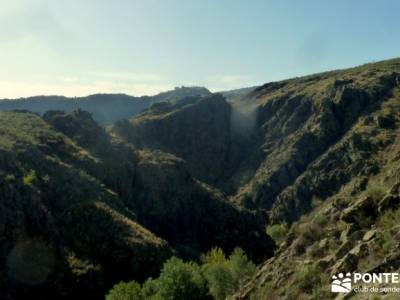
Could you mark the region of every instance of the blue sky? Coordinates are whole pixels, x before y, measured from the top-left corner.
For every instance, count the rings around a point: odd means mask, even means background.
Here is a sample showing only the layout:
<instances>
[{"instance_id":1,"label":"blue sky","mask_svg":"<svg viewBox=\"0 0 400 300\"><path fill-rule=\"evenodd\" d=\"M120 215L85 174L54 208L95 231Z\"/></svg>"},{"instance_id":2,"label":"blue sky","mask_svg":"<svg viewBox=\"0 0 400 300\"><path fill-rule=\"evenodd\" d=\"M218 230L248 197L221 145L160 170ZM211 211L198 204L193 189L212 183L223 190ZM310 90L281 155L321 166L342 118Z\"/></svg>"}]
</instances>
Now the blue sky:
<instances>
[{"instance_id":1,"label":"blue sky","mask_svg":"<svg viewBox=\"0 0 400 300\"><path fill-rule=\"evenodd\" d=\"M58 94L77 96L100 92L122 92L134 95L153 94L179 85L203 85L214 91L244 87L281 79L322 71L353 66L364 63L400 56L400 1L394 0L317 0L292 1L244 0L78 0L0 0L0 98L47 94Z\"/></svg>"}]
</instances>

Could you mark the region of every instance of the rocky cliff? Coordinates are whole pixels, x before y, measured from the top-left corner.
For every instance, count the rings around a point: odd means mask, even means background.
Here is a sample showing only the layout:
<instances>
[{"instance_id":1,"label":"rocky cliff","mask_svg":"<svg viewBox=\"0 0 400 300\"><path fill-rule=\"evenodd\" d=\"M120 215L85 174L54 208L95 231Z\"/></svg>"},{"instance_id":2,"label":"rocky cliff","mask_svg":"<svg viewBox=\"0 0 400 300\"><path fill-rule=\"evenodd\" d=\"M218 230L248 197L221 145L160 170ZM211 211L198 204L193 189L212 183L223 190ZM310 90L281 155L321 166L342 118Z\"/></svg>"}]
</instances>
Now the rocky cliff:
<instances>
[{"instance_id":1,"label":"rocky cliff","mask_svg":"<svg viewBox=\"0 0 400 300\"><path fill-rule=\"evenodd\" d=\"M148 110L126 122L114 125L114 132L122 138L142 148L156 149L171 153L186 160L191 174L224 192L233 204L264 215L272 234L279 228L286 232L283 239L275 240L280 247L275 255L260 266L257 274L237 296L258 299L301 299L329 297L329 275L336 272L380 270L386 268L397 268L397 229L389 228L398 221L398 147L400 99L400 60L396 59L345 70L340 70L265 84L255 89L234 103L229 103L217 94L182 106L167 106Z\"/></svg>"}]
</instances>

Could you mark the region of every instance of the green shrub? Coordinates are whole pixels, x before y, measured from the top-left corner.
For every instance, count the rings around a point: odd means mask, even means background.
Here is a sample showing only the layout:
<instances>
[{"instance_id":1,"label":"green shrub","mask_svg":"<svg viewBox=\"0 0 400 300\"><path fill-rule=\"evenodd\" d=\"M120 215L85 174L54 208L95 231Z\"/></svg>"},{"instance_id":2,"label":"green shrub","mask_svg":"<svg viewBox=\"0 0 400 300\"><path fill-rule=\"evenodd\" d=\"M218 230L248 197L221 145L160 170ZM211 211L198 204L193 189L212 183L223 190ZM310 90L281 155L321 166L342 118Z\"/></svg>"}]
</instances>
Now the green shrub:
<instances>
[{"instance_id":1,"label":"green shrub","mask_svg":"<svg viewBox=\"0 0 400 300\"><path fill-rule=\"evenodd\" d=\"M15 176L12 174L8 174L5 176L5 180L8 182L13 182L15 180Z\"/></svg>"},{"instance_id":2,"label":"green shrub","mask_svg":"<svg viewBox=\"0 0 400 300\"><path fill-rule=\"evenodd\" d=\"M312 294L310 299L312 300L329 299L333 299L332 294L327 286L318 286L312 290Z\"/></svg>"},{"instance_id":3,"label":"green shrub","mask_svg":"<svg viewBox=\"0 0 400 300\"><path fill-rule=\"evenodd\" d=\"M381 199L385 194L385 191L383 187L379 186L372 186L370 185L367 190L366 192L368 196L370 196L372 199L377 200Z\"/></svg>"},{"instance_id":4,"label":"green shrub","mask_svg":"<svg viewBox=\"0 0 400 300\"><path fill-rule=\"evenodd\" d=\"M109 292L106 296L106 300L140 300L144 299L142 295L141 289L140 285L136 282L132 281L127 283L125 282L121 282L115 285L114 286Z\"/></svg>"},{"instance_id":5,"label":"green shrub","mask_svg":"<svg viewBox=\"0 0 400 300\"><path fill-rule=\"evenodd\" d=\"M216 248L212 248L208 253L202 255L201 258L201 262L203 265L210 264L221 264L226 262L226 257L222 249L215 247Z\"/></svg>"},{"instance_id":6,"label":"green shrub","mask_svg":"<svg viewBox=\"0 0 400 300\"><path fill-rule=\"evenodd\" d=\"M236 248L227 259L221 249L215 248L202 258L203 264L202 269L208 284L209 292L215 300L224 299L228 296L238 291L243 285L254 273L256 269L255 265L250 261L242 249Z\"/></svg>"},{"instance_id":7,"label":"green shrub","mask_svg":"<svg viewBox=\"0 0 400 300\"><path fill-rule=\"evenodd\" d=\"M304 236L306 239L310 241L310 245L311 244L315 241L319 240L322 236L323 232L320 226L314 223L309 223L307 224L303 224L303 226L300 226L299 229L299 234Z\"/></svg>"},{"instance_id":8,"label":"green shrub","mask_svg":"<svg viewBox=\"0 0 400 300\"><path fill-rule=\"evenodd\" d=\"M250 300L259 300L263 299L264 300L275 299L279 299L279 293L277 289L272 282L266 282L260 287L255 290L255 292L250 295Z\"/></svg>"},{"instance_id":9,"label":"green shrub","mask_svg":"<svg viewBox=\"0 0 400 300\"><path fill-rule=\"evenodd\" d=\"M268 226L267 225L267 230L266 228L267 233L274 241L277 245L281 244L285 238L288 232L288 228L286 224L276 224Z\"/></svg>"},{"instance_id":10,"label":"green shrub","mask_svg":"<svg viewBox=\"0 0 400 300\"><path fill-rule=\"evenodd\" d=\"M49 184L50 178L50 177L47 173L44 177L43 175L42 181L47 184L48 182Z\"/></svg>"},{"instance_id":11,"label":"green shrub","mask_svg":"<svg viewBox=\"0 0 400 300\"><path fill-rule=\"evenodd\" d=\"M378 224L379 231L377 235L377 238L382 249L385 254L388 255L395 245L395 240L394 242L393 235L398 232L392 229L399 225L400 215L400 209L395 210L390 210L384 213L379 219L377 224Z\"/></svg>"},{"instance_id":12,"label":"green shrub","mask_svg":"<svg viewBox=\"0 0 400 300\"><path fill-rule=\"evenodd\" d=\"M312 293L313 289L315 289L320 286L322 282L321 275L322 271L320 268L313 266L304 266L303 268L298 271L297 272L294 277L295 282L300 290L301 291L309 294Z\"/></svg>"},{"instance_id":13,"label":"green shrub","mask_svg":"<svg viewBox=\"0 0 400 300\"><path fill-rule=\"evenodd\" d=\"M317 215L313 220L313 224L314 223L318 225L323 226L327 224L328 223L328 219L325 215L321 214Z\"/></svg>"},{"instance_id":14,"label":"green shrub","mask_svg":"<svg viewBox=\"0 0 400 300\"><path fill-rule=\"evenodd\" d=\"M23 180L23 184L27 186L32 185L37 178L35 170L31 169L28 173L24 175Z\"/></svg>"}]
</instances>

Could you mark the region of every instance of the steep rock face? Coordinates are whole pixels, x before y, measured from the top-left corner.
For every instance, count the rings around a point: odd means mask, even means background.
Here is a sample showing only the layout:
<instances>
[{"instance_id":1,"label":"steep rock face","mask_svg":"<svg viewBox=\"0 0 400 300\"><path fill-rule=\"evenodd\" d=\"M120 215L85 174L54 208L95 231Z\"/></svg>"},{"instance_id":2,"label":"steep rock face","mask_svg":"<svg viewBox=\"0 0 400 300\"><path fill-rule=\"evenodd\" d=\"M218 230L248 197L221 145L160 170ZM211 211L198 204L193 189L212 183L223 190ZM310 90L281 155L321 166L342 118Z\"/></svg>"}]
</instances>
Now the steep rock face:
<instances>
[{"instance_id":1,"label":"steep rock face","mask_svg":"<svg viewBox=\"0 0 400 300\"><path fill-rule=\"evenodd\" d=\"M228 194L232 202L256 211L267 211L272 222L293 221L310 208L311 198L316 197L325 198L336 191L355 174L360 171L358 165L378 148L370 148L363 133L351 134L351 129L361 119L378 110L381 104L388 100L399 83L398 61L394 60L370 66L364 66L348 70L331 72L279 82L267 84L253 90L248 97L233 105L229 104L218 94L199 100L194 99L186 104L157 106L130 120L116 124L113 129L119 136L140 148L158 149L175 155L187 161L190 173L195 177L216 187ZM348 168L341 173L341 179L333 180L332 174L316 179L316 174L323 169L339 167L346 161L338 158L347 158L347 163L352 162L353 169ZM386 115L373 117L379 126L389 128L393 126L393 120ZM244 113L239 110L245 106L248 115L243 119L237 117ZM373 173L374 166L372 164L364 174L369 175ZM240 125L242 119L242 124L254 124L241 131L236 128L246 128ZM316 164L320 164L319 171L315 170Z\"/></svg>"},{"instance_id":2,"label":"steep rock face","mask_svg":"<svg viewBox=\"0 0 400 300\"><path fill-rule=\"evenodd\" d=\"M355 271L363 273L384 272L388 270L395 273L399 271L398 224L400 211L399 190L399 132L400 110L400 60L394 60L343 71L339 71L322 75L335 78L323 93L331 96L319 104L325 105L325 110L317 114L325 121L311 124L317 126L306 129L312 132L334 129L330 135L335 137L329 141L328 146L309 162L300 174L292 177L293 181L273 196L268 211L270 223L289 222L289 230L281 245L273 257L260 266L258 272L236 296L237 299L282 299L293 298L310 299L331 298L335 295L329 293L331 276L340 272L350 272ZM346 297L350 299L361 299L359 294L349 293ZM285 83L285 88L290 89L290 81ZM312 140L304 145L314 145Z\"/></svg>"},{"instance_id":3,"label":"steep rock face","mask_svg":"<svg viewBox=\"0 0 400 300\"><path fill-rule=\"evenodd\" d=\"M286 94L279 96L274 96L280 92L273 90L272 95L268 93L265 95L261 89L255 97L255 101L259 101L258 116L259 135L264 144L254 150L259 156L259 166L254 178L241 188L233 200L246 206L255 209L263 208L269 210L273 207L278 198L282 198L276 206L294 201L298 201L298 197L311 199L313 195L312 190L307 191L304 184L298 184L303 193L300 197L300 192L293 196L293 200L287 200L288 193L281 194L295 182L307 169L309 165L322 155L333 145L339 141L361 116L368 114L377 109L382 102L390 96L397 83L398 73L387 72L370 79L367 86L352 80L348 80L338 85L335 77L317 81L307 81L300 93L295 94L291 93L287 82L283 87ZM287 211L297 210L292 206ZM300 206L307 206L304 200ZM353 144L357 144L357 136ZM305 84L300 81L297 85Z\"/></svg>"},{"instance_id":4,"label":"steep rock face","mask_svg":"<svg viewBox=\"0 0 400 300\"><path fill-rule=\"evenodd\" d=\"M195 98L189 103L185 105L169 106L163 108L156 107L145 112L141 115L130 120L130 122L119 123L114 126L114 131L133 144L137 147L144 148L156 149L171 153L187 161L191 173L196 177L201 180L212 183L216 183L223 176L229 157L231 143L230 126L230 107L221 95L213 95L203 99Z\"/></svg>"}]
</instances>

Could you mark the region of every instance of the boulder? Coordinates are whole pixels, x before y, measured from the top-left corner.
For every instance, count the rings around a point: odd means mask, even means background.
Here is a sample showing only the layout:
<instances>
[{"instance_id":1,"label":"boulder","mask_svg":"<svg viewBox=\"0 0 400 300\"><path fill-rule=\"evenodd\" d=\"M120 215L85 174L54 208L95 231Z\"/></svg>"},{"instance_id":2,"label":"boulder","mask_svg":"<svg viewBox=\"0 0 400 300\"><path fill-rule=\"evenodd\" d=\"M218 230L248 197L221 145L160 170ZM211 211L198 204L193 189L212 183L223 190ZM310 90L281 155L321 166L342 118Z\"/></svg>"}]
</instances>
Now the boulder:
<instances>
[{"instance_id":1,"label":"boulder","mask_svg":"<svg viewBox=\"0 0 400 300\"><path fill-rule=\"evenodd\" d=\"M365 233L362 240L365 241L369 241L375 237L377 232L374 228L373 230L370 230Z\"/></svg>"}]
</instances>

